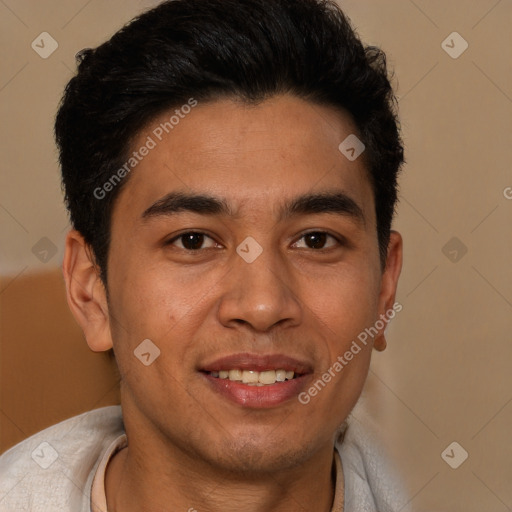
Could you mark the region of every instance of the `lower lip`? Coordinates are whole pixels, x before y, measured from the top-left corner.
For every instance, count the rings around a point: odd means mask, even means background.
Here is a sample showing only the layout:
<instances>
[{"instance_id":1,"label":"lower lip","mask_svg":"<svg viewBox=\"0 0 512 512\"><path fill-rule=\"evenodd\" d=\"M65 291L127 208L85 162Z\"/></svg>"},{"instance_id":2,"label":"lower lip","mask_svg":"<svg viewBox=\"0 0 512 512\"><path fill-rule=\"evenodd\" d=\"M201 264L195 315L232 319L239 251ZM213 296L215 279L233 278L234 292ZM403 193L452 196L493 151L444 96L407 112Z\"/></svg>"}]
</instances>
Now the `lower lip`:
<instances>
[{"instance_id":1,"label":"lower lip","mask_svg":"<svg viewBox=\"0 0 512 512\"><path fill-rule=\"evenodd\" d=\"M287 401L297 397L306 384L307 374L290 380L270 385L260 386L249 386L238 381L232 381L228 379L222 379L203 373L213 390L219 393L233 402L244 407L261 409L278 406Z\"/></svg>"}]
</instances>

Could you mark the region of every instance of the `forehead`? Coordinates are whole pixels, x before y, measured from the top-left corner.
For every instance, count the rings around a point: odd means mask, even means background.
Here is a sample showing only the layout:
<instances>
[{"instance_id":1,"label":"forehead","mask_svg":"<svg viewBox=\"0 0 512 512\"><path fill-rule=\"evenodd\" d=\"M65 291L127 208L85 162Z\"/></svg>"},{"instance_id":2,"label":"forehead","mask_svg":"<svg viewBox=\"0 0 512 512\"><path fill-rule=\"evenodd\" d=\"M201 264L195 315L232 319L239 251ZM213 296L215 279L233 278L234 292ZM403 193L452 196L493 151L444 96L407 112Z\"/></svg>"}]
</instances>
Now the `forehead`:
<instances>
[{"instance_id":1,"label":"forehead","mask_svg":"<svg viewBox=\"0 0 512 512\"><path fill-rule=\"evenodd\" d=\"M191 109L176 108L166 112L150 122L138 135L132 145L130 154L138 151L140 160L133 168L117 202L116 208L132 214L141 213L165 194L174 191L202 193L227 198L236 214L257 214L270 209L277 211L281 200L319 191L335 190L344 192L360 205L367 219L373 220L373 197L363 155L352 162L339 151L339 144L349 136L356 134L357 130L349 115L329 107L317 105L291 96L284 95L267 100L257 105L250 105L227 99L197 105ZM150 148L142 158L139 150L145 146Z\"/></svg>"}]
</instances>

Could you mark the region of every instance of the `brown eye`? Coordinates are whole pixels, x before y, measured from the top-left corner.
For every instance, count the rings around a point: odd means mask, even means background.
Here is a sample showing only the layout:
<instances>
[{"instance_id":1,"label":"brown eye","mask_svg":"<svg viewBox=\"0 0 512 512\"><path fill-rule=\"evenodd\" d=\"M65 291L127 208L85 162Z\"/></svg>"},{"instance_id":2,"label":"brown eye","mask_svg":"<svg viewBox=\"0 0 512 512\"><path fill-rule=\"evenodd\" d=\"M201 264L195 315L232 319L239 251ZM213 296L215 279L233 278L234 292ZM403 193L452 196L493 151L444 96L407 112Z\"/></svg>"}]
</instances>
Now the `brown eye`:
<instances>
[{"instance_id":1,"label":"brown eye","mask_svg":"<svg viewBox=\"0 0 512 512\"><path fill-rule=\"evenodd\" d=\"M213 242L211 238L205 234L200 232L188 232L180 235L174 238L167 243L170 245L176 245L180 248L185 250L196 251L200 250L207 239ZM209 246L214 247L214 243Z\"/></svg>"},{"instance_id":2,"label":"brown eye","mask_svg":"<svg viewBox=\"0 0 512 512\"><path fill-rule=\"evenodd\" d=\"M304 240L306 248L313 249L324 249L332 247L336 245L336 244L340 245L338 240L333 236L325 232L316 231L314 232L310 232L303 235L300 240ZM328 239L334 240L334 244L326 246Z\"/></svg>"}]
</instances>

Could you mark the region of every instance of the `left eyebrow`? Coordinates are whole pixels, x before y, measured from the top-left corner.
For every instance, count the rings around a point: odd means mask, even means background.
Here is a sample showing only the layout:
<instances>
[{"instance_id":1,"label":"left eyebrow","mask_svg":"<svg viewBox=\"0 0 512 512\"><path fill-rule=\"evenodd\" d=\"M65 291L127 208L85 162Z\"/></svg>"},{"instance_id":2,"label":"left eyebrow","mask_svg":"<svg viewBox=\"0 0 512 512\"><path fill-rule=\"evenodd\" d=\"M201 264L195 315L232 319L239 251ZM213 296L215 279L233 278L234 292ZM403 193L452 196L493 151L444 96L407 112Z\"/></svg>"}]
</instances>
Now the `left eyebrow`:
<instances>
[{"instance_id":1,"label":"left eyebrow","mask_svg":"<svg viewBox=\"0 0 512 512\"><path fill-rule=\"evenodd\" d=\"M286 203L280 208L279 215L280 220L291 216L313 214L335 214L351 218L357 222L366 225L366 220L362 208L358 205L356 201L343 192L335 192L333 193L328 193L306 194L293 199Z\"/></svg>"},{"instance_id":2,"label":"left eyebrow","mask_svg":"<svg viewBox=\"0 0 512 512\"><path fill-rule=\"evenodd\" d=\"M305 194L292 199L281 205L278 210L279 220L301 215L316 214L335 214L350 218L364 225L366 220L362 209L353 199L343 192L331 192L328 193ZM188 211L203 215L217 216L224 215L234 217L239 217L234 212L225 199L205 194L191 194L180 192L171 192L157 201L143 212L142 218L165 216L171 216L182 211Z\"/></svg>"}]
</instances>

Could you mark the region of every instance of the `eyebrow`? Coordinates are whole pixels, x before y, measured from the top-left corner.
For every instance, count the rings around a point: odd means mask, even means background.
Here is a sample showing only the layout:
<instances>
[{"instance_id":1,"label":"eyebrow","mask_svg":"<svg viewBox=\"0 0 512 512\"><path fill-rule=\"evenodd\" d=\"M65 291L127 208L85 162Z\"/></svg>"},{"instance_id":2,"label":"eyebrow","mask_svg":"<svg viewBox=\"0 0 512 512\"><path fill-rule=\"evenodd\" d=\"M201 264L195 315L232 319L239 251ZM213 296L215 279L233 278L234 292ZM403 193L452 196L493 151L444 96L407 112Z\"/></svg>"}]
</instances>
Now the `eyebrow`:
<instances>
[{"instance_id":1,"label":"eyebrow","mask_svg":"<svg viewBox=\"0 0 512 512\"><path fill-rule=\"evenodd\" d=\"M312 214L334 214L351 218L358 223L365 224L365 217L362 209L353 199L343 192L324 192L326 193L305 194L287 201L279 207L278 214L279 221L294 216ZM142 219L164 216L171 216L180 212L186 211L204 215L218 216L223 215L233 217L237 216L225 199L205 194L191 194L180 192L171 192L158 200L143 212Z\"/></svg>"}]
</instances>

